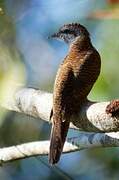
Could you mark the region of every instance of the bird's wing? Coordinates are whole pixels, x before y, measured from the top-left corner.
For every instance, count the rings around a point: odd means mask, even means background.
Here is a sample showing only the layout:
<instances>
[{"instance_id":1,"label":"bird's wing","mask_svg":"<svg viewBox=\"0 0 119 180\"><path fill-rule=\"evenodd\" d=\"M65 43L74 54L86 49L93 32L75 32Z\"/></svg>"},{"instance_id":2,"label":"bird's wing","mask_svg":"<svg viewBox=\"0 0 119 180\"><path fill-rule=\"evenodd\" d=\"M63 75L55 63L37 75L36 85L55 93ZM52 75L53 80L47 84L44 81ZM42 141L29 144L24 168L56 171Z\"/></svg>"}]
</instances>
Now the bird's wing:
<instances>
[{"instance_id":1,"label":"bird's wing","mask_svg":"<svg viewBox=\"0 0 119 180\"><path fill-rule=\"evenodd\" d=\"M64 64L60 67L58 72L56 78L54 89L53 102L53 122L51 136L50 149L49 158L49 162L52 164L57 163L60 157L63 147L65 141L69 126L70 121L69 120L71 108L70 106L71 104L70 100L71 100L72 91L73 85L73 80L74 76L71 67L70 69L70 64L66 64L68 63Z\"/></svg>"}]
</instances>

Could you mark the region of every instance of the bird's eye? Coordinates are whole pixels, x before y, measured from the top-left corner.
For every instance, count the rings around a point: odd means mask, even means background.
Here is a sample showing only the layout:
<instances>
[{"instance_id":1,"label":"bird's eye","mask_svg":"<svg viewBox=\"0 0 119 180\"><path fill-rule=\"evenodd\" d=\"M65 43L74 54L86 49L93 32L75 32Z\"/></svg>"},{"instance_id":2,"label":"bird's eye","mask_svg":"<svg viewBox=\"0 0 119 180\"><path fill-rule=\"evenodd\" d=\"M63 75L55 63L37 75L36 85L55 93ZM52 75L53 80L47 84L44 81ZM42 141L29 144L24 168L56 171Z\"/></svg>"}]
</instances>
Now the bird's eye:
<instances>
[{"instance_id":1,"label":"bird's eye","mask_svg":"<svg viewBox=\"0 0 119 180\"><path fill-rule=\"evenodd\" d=\"M65 30L60 30L61 33L66 33L67 34L72 32L68 29L63 29Z\"/></svg>"},{"instance_id":2,"label":"bird's eye","mask_svg":"<svg viewBox=\"0 0 119 180\"><path fill-rule=\"evenodd\" d=\"M74 34L74 31L73 31L69 29L63 29L65 30L60 30L61 33L66 34Z\"/></svg>"},{"instance_id":3,"label":"bird's eye","mask_svg":"<svg viewBox=\"0 0 119 180\"><path fill-rule=\"evenodd\" d=\"M62 32L65 33L69 33L70 32L69 29L66 29Z\"/></svg>"}]
</instances>

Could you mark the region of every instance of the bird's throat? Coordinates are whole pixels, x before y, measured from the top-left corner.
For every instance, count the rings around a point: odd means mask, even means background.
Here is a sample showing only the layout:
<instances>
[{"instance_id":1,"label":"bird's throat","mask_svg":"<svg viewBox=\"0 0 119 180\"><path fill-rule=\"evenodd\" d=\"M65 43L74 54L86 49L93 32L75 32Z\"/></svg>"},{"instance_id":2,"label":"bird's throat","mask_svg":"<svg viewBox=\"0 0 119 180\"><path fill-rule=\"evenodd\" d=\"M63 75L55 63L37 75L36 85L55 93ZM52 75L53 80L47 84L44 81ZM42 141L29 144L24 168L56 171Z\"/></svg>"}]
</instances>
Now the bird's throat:
<instances>
[{"instance_id":1,"label":"bird's throat","mask_svg":"<svg viewBox=\"0 0 119 180\"><path fill-rule=\"evenodd\" d=\"M74 40L70 46L70 52L76 51L74 52L78 51L78 52L87 50L91 48L92 46L92 44L89 36L86 37L84 36L80 37L78 37Z\"/></svg>"}]
</instances>

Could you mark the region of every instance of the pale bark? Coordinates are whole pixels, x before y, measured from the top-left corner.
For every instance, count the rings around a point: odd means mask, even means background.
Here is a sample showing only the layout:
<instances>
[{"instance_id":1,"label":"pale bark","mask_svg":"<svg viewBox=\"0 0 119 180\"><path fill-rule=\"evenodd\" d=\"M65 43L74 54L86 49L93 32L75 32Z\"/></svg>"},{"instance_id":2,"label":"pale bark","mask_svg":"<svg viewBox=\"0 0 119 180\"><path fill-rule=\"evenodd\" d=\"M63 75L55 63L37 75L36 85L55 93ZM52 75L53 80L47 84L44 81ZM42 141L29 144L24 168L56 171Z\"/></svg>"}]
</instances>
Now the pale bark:
<instances>
[{"instance_id":1,"label":"pale bark","mask_svg":"<svg viewBox=\"0 0 119 180\"><path fill-rule=\"evenodd\" d=\"M67 141L64 146L63 153L68 153L88 148L99 147L118 147L119 145L119 135L118 131L117 133L92 133L80 132L78 137L72 137L67 139L68 143ZM35 142L25 143L20 145L16 145L9 147L0 148L0 162L3 163L16 160L19 159L27 158L33 156L43 155L47 155L49 152L49 147L50 141L37 141L39 142Z\"/></svg>"},{"instance_id":2,"label":"pale bark","mask_svg":"<svg viewBox=\"0 0 119 180\"><path fill-rule=\"evenodd\" d=\"M52 95L53 94L42 91L31 88L24 88L17 90L15 93L11 94L2 102L1 103L2 106L10 110L15 111L29 115L35 117L40 118L46 121L49 121L50 114L52 106ZM71 118L71 128L80 129L87 131L94 132L109 132L118 131L119 129L119 116L113 117L105 112L106 106L110 103L108 102L100 102L96 103L96 102L87 101L82 107L80 111L79 109L79 114L76 115Z\"/></svg>"},{"instance_id":3,"label":"pale bark","mask_svg":"<svg viewBox=\"0 0 119 180\"><path fill-rule=\"evenodd\" d=\"M119 116L113 117L110 114L106 114L105 109L109 102L99 102L99 103L87 101L83 105L78 114L74 116L70 119L71 121L70 128L73 128L77 130L84 130L88 132L80 131L76 137L67 138L67 142L65 144L63 152L70 152L79 150L92 147L115 147L119 146L119 132L112 132L115 131L119 131ZM14 92L10 91L9 95L2 101L0 103L1 106L6 108L6 109L26 114L35 117L40 118L48 122L49 122L49 118L52 106L52 94L31 88L21 88ZM38 142L33 142L19 145L10 147L0 148L0 158L1 162L6 162L11 161L17 159L26 158L32 156L40 155L44 155L48 154L49 150L49 141L42 141Z\"/></svg>"}]
</instances>

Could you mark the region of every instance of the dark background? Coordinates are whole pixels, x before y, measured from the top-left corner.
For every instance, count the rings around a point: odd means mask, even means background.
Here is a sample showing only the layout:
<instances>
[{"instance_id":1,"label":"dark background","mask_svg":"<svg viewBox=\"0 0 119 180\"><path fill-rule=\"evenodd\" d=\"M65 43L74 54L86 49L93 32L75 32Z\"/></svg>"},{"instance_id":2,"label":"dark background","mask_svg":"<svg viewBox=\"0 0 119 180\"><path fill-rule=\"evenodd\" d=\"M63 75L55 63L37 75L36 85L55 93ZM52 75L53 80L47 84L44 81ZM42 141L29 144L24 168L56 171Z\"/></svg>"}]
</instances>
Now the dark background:
<instances>
[{"instance_id":1,"label":"dark background","mask_svg":"<svg viewBox=\"0 0 119 180\"><path fill-rule=\"evenodd\" d=\"M56 31L61 26L66 23L79 22L89 29L93 43L100 53L102 60L101 74L89 96L91 100L103 101L113 99L119 97L119 87L118 85L119 79L119 5L113 0L102 0L99 1L95 0L28 0L0 0L0 100L3 101L10 93L11 89L14 89L14 84L23 85L27 87L36 87L40 89L52 92L55 76L59 65L63 59L67 52L68 48L64 43L53 40L48 40L47 37ZM97 148L89 150L85 150L78 152L62 155L61 160L55 167L49 165L47 156L41 157L39 156L4 164L0 169L0 180L25 180L70 179L93 180L97 179L106 180L114 180L119 179L119 148ZM0 143L1 147L33 141L49 139L50 131L50 125L40 120L16 113L8 112L1 108L0 109Z\"/></svg>"}]
</instances>

